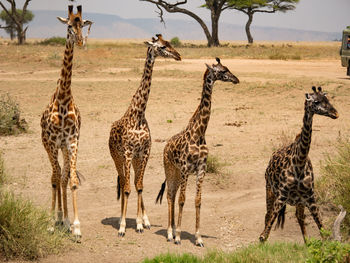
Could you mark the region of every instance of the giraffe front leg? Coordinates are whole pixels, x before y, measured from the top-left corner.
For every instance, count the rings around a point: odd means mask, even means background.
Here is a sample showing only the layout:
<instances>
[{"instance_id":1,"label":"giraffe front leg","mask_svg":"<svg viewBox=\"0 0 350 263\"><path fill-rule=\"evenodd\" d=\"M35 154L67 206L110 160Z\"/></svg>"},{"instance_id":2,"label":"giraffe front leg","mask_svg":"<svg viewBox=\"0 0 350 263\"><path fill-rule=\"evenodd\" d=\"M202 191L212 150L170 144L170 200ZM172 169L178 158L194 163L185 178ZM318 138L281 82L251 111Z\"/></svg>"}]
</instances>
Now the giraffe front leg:
<instances>
[{"instance_id":1,"label":"giraffe front leg","mask_svg":"<svg viewBox=\"0 0 350 263\"><path fill-rule=\"evenodd\" d=\"M63 215L64 219L63 224L64 229L68 232L71 232L71 228L70 221L68 216L67 197L67 188L68 182L70 175L70 157L69 152L67 147L62 147L61 149L63 154L63 158L64 164L62 179L61 186L62 184L63 207Z\"/></svg>"},{"instance_id":2,"label":"giraffe front leg","mask_svg":"<svg viewBox=\"0 0 350 263\"><path fill-rule=\"evenodd\" d=\"M126 222L126 217L128 198L131 190L130 187L130 177L131 157L131 152L130 154L126 154L124 165L124 177L122 191L122 208L121 213L120 224L118 234L118 236L122 237L125 236Z\"/></svg>"},{"instance_id":3,"label":"giraffe front leg","mask_svg":"<svg viewBox=\"0 0 350 263\"><path fill-rule=\"evenodd\" d=\"M186 190L188 175L189 174L181 173L181 177L180 190L178 205L179 205L178 219L177 228L176 226L175 244L181 244L181 225L183 209L185 201Z\"/></svg>"},{"instance_id":4,"label":"giraffe front leg","mask_svg":"<svg viewBox=\"0 0 350 263\"><path fill-rule=\"evenodd\" d=\"M320 230L324 227L323 226L321 218L319 211L319 209L315 201L314 195L313 195L308 199L307 206L319 230ZM320 233L322 237L322 233L320 231Z\"/></svg>"},{"instance_id":5,"label":"giraffe front leg","mask_svg":"<svg viewBox=\"0 0 350 263\"><path fill-rule=\"evenodd\" d=\"M70 140L70 144L68 150L70 160L69 165L70 163L70 178L69 182L72 195L73 211L74 216L73 227L72 231L76 241L80 243L82 235L81 236L80 222L78 218L77 196L77 192L79 183L79 179L76 172L76 162L77 158L78 142L78 138L74 138ZM66 219L68 219L68 212L67 215Z\"/></svg>"},{"instance_id":6,"label":"giraffe front leg","mask_svg":"<svg viewBox=\"0 0 350 263\"><path fill-rule=\"evenodd\" d=\"M273 210L271 215L269 218L268 222L266 223L264 231L261 234L259 238L260 242L262 242L266 241L269 235L273 224L278 214L286 202L281 201L280 198L277 198L274 203L273 208Z\"/></svg>"},{"instance_id":7,"label":"giraffe front leg","mask_svg":"<svg viewBox=\"0 0 350 263\"><path fill-rule=\"evenodd\" d=\"M197 246L204 247L204 245L203 241L199 232L200 222L200 218L201 198L201 194L202 184L204 179L205 173L205 171L202 171L198 173L196 180L196 196L195 200L196 214L196 229L195 236L196 240L195 243Z\"/></svg>"}]
</instances>

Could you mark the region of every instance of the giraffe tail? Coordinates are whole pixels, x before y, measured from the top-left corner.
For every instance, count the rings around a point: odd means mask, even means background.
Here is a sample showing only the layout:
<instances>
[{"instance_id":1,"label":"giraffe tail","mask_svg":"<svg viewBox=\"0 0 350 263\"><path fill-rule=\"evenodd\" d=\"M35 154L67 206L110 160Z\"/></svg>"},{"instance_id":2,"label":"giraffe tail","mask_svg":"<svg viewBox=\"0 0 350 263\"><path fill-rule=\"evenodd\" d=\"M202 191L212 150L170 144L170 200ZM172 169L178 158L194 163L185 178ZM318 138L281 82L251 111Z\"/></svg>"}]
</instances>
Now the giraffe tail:
<instances>
[{"instance_id":1,"label":"giraffe tail","mask_svg":"<svg viewBox=\"0 0 350 263\"><path fill-rule=\"evenodd\" d=\"M120 182L120 178L118 175L117 182L117 200L121 199L120 198L121 192Z\"/></svg>"},{"instance_id":2,"label":"giraffe tail","mask_svg":"<svg viewBox=\"0 0 350 263\"><path fill-rule=\"evenodd\" d=\"M283 229L285 220L286 205L284 205L279 212L276 225L275 228L276 229L280 227L282 228L280 229Z\"/></svg>"},{"instance_id":3,"label":"giraffe tail","mask_svg":"<svg viewBox=\"0 0 350 263\"><path fill-rule=\"evenodd\" d=\"M162 201L162 200L166 185L166 179L161 186L161 188L157 197L155 203L158 203L158 200L161 205Z\"/></svg>"},{"instance_id":4,"label":"giraffe tail","mask_svg":"<svg viewBox=\"0 0 350 263\"><path fill-rule=\"evenodd\" d=\"M79 183L79 185L82 185L82 181L85 181L86 180L83 174L81 173L77 170L76 173Z\"/></svg>"}]
</instances>

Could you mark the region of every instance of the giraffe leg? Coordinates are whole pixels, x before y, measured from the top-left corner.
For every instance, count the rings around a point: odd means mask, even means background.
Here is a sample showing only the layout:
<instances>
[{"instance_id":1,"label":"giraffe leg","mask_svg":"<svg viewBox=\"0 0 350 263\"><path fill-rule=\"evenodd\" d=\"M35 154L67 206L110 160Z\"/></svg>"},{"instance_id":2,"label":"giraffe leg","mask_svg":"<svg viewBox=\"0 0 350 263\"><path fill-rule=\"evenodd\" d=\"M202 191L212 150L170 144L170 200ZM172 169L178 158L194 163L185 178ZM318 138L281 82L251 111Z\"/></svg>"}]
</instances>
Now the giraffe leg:
<instances>
[{"instance_id":1,"label":"giraffe leg","mask_svg":"<svg viewBox=\"0 0 350 263\"><path fill-rule=\"evenodd\" d=\"M205 174L205 170L198 172L198 174L196 180L196 196L195 200L196 214L196 229L195 236L196 240L195 242L197 246L204 247L203 241L199 232L200 222L200 218L201 198L201 189Z\"/></svg>"},{"instance_id":2,"label":"giraffe leg","mask_svg":"<svg viewBox=\"0 0 350 263\"><path fill-rule=\"evenodd\" d=\"M297 218L299 224L303 237L305 244L306 242L306 236L305 221L305 213L304 215L305 206L302 204L297 204L296 208L296 212L295 214Z\"/></svg>"},{"instance_id":3,"label":"giraffe leg","mask_svg":"<svg viewBox=\"0 0 350 263\"><path fill-rule=\"evenodd\" d=\"M261 234L259 238L260 241L262 242L266 241L269 235L273 224L278 214L282 208L285 204L285 201L283 201L279 198L277 198L274 203L273 207L273 211L267 223L266 223L264 231Z\"/></svg>"},{"instance_id":4,"label":"giraffe leg","mask_svg":"<svg viewBox=\"0 0 350 263\"><path fill-rule=\"evenodd\" d=\"M273 212L273 209L274 203L276 199L269 184L266 181L266 203L267 211L265 217L265 228Z\"/></svg>"},{"instance_id":5,"label":"giraffe leg","mask_svg":"<svg viewBox=\"0 0 350 263\"><path fill-rule=\"evenodd\" d=\"M68 150L70 161L70 176L69 181L70 187L72 194L73 212L74 216L73 227L73 234L75 237L77 242L80 242L81 238L80 222L78 218L77 197L77 191L79 183L79 179L76 173L76 162L77 158L78 142L78 138L76 137L74 138L70 138L69 141L69 145Z\"/></svg>"},{"instance_id":6,"label":"giraffe leg","mask_svg":"<svg viewBox=\"0 0 350 263\"><path fill-rule=\"evenodd\" d=\"M52 168L51 184L52 186L52 198L51 211L53 218L54 221L55 219L56 202L56 198L58 200L58 204L57 219L56 224L61 224L62 222L62 213L61 192L61 169L58 160L58 150L55 146L54 144L48 144L44 143L44 146L47 152Z\"/></svg>"},{"instance_id":7,"label":"giraffe leg","mask_svg":"<svg viewBox=\"0 0 350 263\"><path fill-rule=\"evenodd\" d=\"M150 151L148 149L147 154L146 154L141 158L135 158L132 162L135 174L135 180L134 178L135 187L137 191L138 195L137 210L137 217L136 221L137 225L136 230L137 232L142 233L143 231L143 221L144 223L146 228L150 230L150 223L147 215L146 212L142 195L143 187L143 178L145 170L148 160Z\"/></svg>"},{"instance_id":8,"label":"giraffe leg","mask_svg":"<svg viewBox=\"0 0 350 263\"><path fill-rule=\"evenodd\" d=\"M181 244L181 236L180 238L181 232L181 224L183 209L185 201L186 190L188 175L189 174L181 172L181 176L180 191L178 203L179 204L178 221L176 229L175 244Z\"/></svg>"},{"instance_id":9,"label":"giraffe leg","mask_svg":"<svg viewBox=\"0 0 350 263\"><path fill-rule=\"evenodd\" d=\"M175 203L176 194L179 186L180 172L170 163L166 160L164 160L164 166L166 178L167 186L167 190L168 212L168 222L167 237L167 241L169 242L173 240L175 236Z\"/></svg>"},{"instance_id":10,"label":"giraffe leg","mask_svg":"<svg viewBox=\"0 0 350 263\"><path fill-rule=\"evenodd\" d=\"M314 195L312 193L312 196L308 199L307 206L313 218L319 229L320 230L321 230L323 226L321 218L319 211L319 209L315 201Z\"/></svg>"},{"instance_id":11,"label":"giraffe leg","mask_svg":"<svg viewBox=\"0 0 350 263\"><path fill-rule=\"evenodd\" d=\"M121 208L122 206L120 224L118 235L122 237L125 235L126 221L126 217L128 198L131 190L130 187L130 178L131 158L131 153L125 155L124 170L125 174L124 179L122 185L123 185L121 194L122 196L122 203Z\"/></svg>"},{"instance_id":12,"label":"giraffe leg","mask_svg":"<svg viewBox=\"0 0 350 263\"><path fill-rule=\"evenodd\" d=\"M70 175L70 159L69 152L67 147L63 146L61 149L63 154L64 165L62 179L62 185L63 199L64 223L63 221L64 226L67 231L71 231L70 221L68 216L67 197L67 188L68 182Z\"/></svg>"}]
</instances>

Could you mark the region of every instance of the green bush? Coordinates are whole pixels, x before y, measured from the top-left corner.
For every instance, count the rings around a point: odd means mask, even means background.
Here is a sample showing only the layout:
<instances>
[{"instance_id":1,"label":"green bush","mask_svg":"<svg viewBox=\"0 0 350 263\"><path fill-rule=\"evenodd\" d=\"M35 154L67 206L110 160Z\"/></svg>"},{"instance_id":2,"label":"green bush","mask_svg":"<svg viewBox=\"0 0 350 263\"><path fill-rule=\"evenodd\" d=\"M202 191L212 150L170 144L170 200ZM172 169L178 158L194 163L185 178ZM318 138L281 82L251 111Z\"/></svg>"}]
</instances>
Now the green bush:
<instances>
[{"instance_id":1,"label":"green bush","mask_svg":"<svg viewBox=\"0 0 350 263\"><path fill-rule=\"evenodd\" d=\"M57 253L63 245L63 234L58 231L51 233L48 230L52 223L51 216L43 210L34 206L31 202L21 198L17 198L11 193L3 193L0 197L0 258L10 259L19 258L30 260L37 259L51 253Z\"/></svg>"},{"instance_id":2,"label":"green bush","mask_svg":"<svg viewBox=\"0 0 350 263\"><path fill-rule=\"evenodd\" d=\"M0 97L0 135L10 135L17 134L22 132L26 132L28 128L27 122L23 119L20 118L20 109L18 103L17 103L11 98L9 94L5 94Z\"/></svg>"},{"instance_id":3,"label":"green bush","mask_svg":"<svg viewBox=\"0 0 350 263\"><path fill-rule=\"evenodd\" d=\"M60 37L52 37L47 39L46 39L39 42L39 44L44 45L65 45L66 41L66 38Z\"/></svg>"},{"instance_id":4,"label":"green bush","mask_svg":"<svg viewBox=\"0 0 350 263\"><path fill-rule=\"evenodd\" d=\"M308 239L306 244L308 249L309 255L308 259L306 261L307 263L332 262L349 262L350 258L350 244L331 240L331 233L323 230L321 235L327 240L320 240L313 238Z\"/></svg>"},{"instance_id":5,"label":"green bush","mask_svg":"<svg viewBox=\"0 0 350 263\"><path fill-rule=\"evenodd\" d=\"M220 164L218 159L217 157L212 155L208 155L207 162L207 168L206 172L211 173L218 173L220 169L221 164Z\"/></svg>"},{"instance_id":6,"label":"green bush","mask_svg":"<svg viewBox=\"0 0 350 263\"><path fill-rule=\"evenodd\" d=\"M346 211L350 212L350 143L348 140L340 139L337 145L337 153L333 156L328 155L325 160L322 164L321 169L322 176L316 181L316 186L315 190L320 203L333 209L338 205L342 205ZM343 222L342 229L346 231L342 232L347 235L347 239L349 237L350 229L350 217L346 216Z\"/></svg>"},{"instance_id":7,"label":"green bush","mask_svg":"<svg viewBox=\"0 0 350 263\"><path fill-rule=\"evenodd\" d=\"M182 44L179 38L177 37L175 37L171 39L170 42L172 46L176 47L180 47Z\"/></svg>"}]
</instances>

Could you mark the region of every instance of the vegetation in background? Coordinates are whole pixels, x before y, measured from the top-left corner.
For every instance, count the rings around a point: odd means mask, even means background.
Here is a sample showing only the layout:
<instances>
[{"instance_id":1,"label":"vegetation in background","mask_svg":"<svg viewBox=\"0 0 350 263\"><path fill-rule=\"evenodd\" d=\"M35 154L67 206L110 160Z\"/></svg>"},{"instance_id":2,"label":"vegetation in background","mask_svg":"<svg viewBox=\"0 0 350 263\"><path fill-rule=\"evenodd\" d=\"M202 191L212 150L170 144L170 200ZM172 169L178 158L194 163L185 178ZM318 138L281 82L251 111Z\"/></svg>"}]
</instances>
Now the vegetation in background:
<instances>
[{"instance_id":1,"label":"vegetation in background","mask_svg":"<svg viewBox=\"0 0 350 263\"><path fill-rule=\"evenodd\" d=\"M219 159L215 156L209 154L207 160L207 168L206 172L211 173L218 173L220 169L221 163L220 165Z\"/></svg>"},{"instance_id":2,"label":"vegetation in background","mask_svg":"<svg viewBox=\"0 0 350 263\"><path fill-rule=\"evenodd\" d=\"M333 209L338 205L342 205L348 214L345 218L342 225L342 231L346 236L347 240L349 238L350 230L350 216L349 218L350 207L350 141L345 139L339 139L337 146L337 152L334 156L328 155L322 165L321 170L322 176L316 181L316 185L315 189L320 203Z\"/></svg>"},{"instance_id":3,"label":"vegetation in background","mask_svg":"<svg viewBox=\"0 0 350 263\"><path fill-rule=\"evenodd\" d=\"M170 41L171 45L174 47L180 47L182 44L179 38L177 37L173 37Z\"/></svg>"},{"instance_id":4,"label":"vegetation in background","mask_svg":"<svg viewBox=\"0 0 350 263\"><path fill-rule=\"evenodd\" d=\"M5 184L6 180L6 176L5 171L4 162L3 160L1 150L0 153L0 195L1 193L1 187Z\"/></svg>"},{"instance_id":5,"label":"vegetation in background","mask_svg":"<svg viewBox=\"0 0 350 263\"><path fill-rule=\"evenodd\" d=\"M65 45L66 41L66 38L60 37L54 37L56 36L49 38L43 40L39 42L39 44L44 45Z\"/></svg>"},{"instance_id":6,"label":"vegetation in background","mask_svg":"<svg viewBox=\"0 0 350 263\"><path fill-rule=\"evenodd\" d=\"M0 19L4 21L5 21L6 25L5 27L0 27L6 30L6 29L10 29L10 30L14 35L15 30L16 34L18 40L18 44L24 44L26 40L26 32L28 28L28 26L27 25L24 29L24 24L28 23L29 22L34 18L34 14L31 11L27 10L28 5L31 0L25 0L22 9L17 9L16 6L16 0L7 0L7 2L11 5L8 9L0 0L0 6L1 6L3 10L1 14L0 15ZM11 34L11 40L13 36L14 37L15 36Z\"/></svg>"},{"instance_id":7,"label":"vegetation in background","mask_svg":"<svg viewBox=\"0 0 350 263\"><path fill-rule=\"evenodd\" d=\"M20 118L20 109L18 103L17 103L11 98L9 94L5 94L0 97L0 135L12 135L27 131L28 127L27 122L23 119Z\"/></svg>"}]
</instances>

